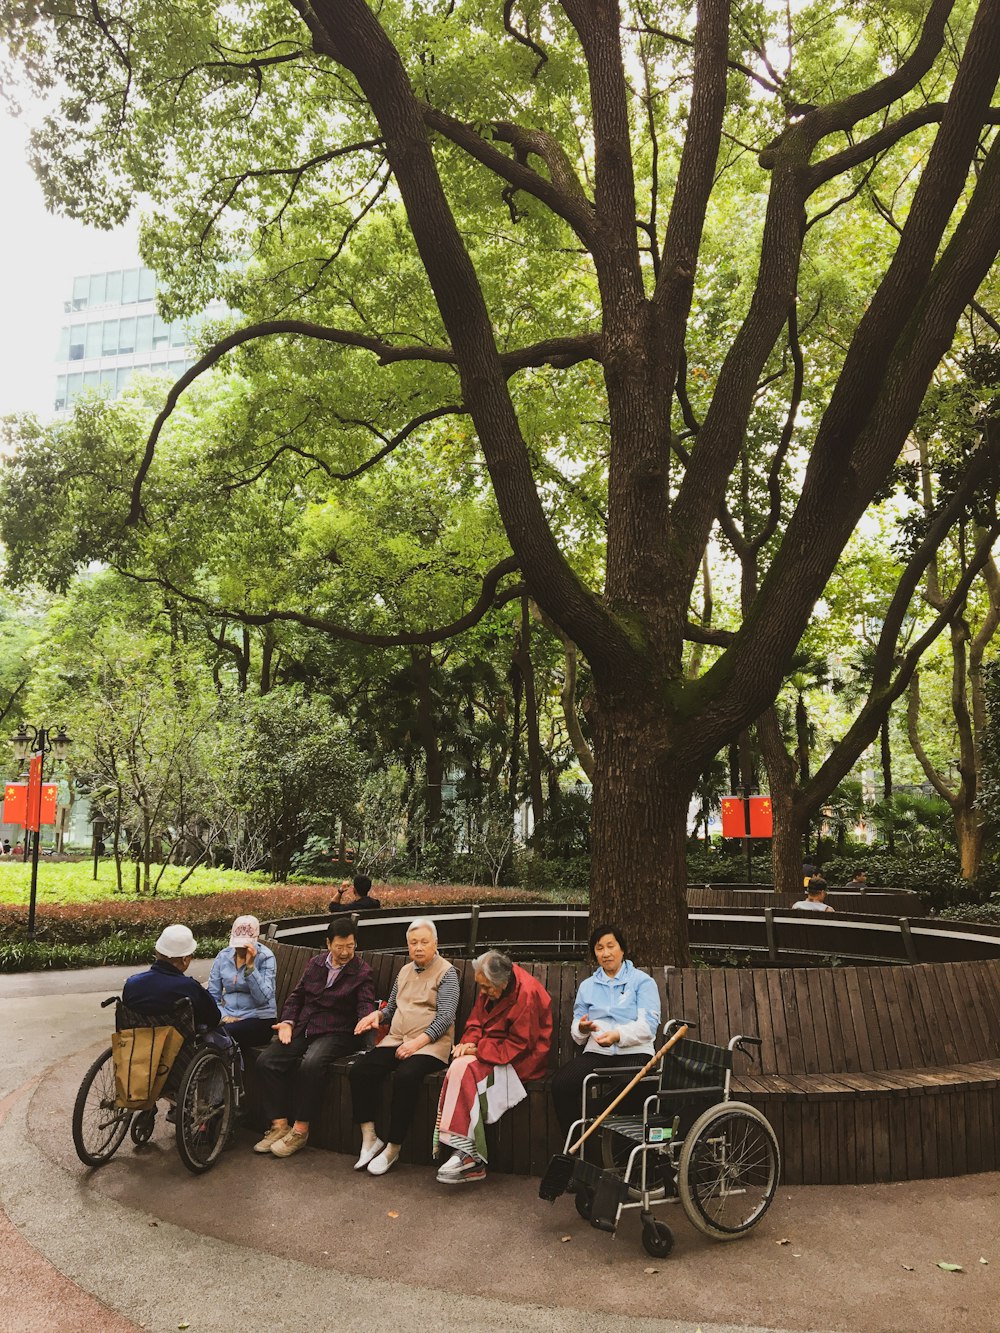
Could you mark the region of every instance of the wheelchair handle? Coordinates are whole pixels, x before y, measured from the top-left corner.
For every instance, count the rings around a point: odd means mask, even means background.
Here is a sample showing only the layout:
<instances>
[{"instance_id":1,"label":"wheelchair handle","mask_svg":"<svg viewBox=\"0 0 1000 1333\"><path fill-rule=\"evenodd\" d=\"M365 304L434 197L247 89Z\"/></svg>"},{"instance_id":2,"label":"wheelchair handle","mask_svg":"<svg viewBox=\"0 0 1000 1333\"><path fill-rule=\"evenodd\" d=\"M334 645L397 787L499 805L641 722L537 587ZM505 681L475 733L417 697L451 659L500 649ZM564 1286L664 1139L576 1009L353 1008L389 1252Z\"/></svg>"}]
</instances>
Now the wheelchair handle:
<instances>
[{"instance_id":1,"label":"wheelchair handle","mask_svg":"<svg viewBox=\"0 0 1000 1333\"><path fill-rule=\"evenodd\" d=\"M101 1002L100 1006L102 1009L116 1003L120 997L117 996L110 996Z\"/></svg>"}]
</instances>

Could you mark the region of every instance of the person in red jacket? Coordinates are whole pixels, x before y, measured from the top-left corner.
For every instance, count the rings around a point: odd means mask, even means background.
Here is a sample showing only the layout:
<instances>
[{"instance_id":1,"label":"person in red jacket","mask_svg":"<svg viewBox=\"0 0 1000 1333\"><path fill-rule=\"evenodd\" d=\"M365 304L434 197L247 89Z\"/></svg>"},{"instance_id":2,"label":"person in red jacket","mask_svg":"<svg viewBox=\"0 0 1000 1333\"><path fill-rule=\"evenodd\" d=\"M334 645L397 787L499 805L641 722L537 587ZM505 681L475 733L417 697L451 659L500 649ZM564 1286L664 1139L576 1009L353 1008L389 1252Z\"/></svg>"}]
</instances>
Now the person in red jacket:
<instances>
[{"instance_id":1,"label":"person in red jacket","mask_svg":"<svg viewBox=\"0 0 1000 1333\"><path fill-rule=\"evenodd\" d=\"M440 1096L434 1136L434 1156L439 1154L441 1143L452 1149L452 1154L437 1173L437 1181L448 1184L462 1184L485 1180L488 1156L484 1127L527 1096L523 1083L545 1078L552 1036L551 998L541 983L499 951L489 950L474 961L475 979L479 994L459 1042L455 1046Z\"/></svg>"}]
</instances>

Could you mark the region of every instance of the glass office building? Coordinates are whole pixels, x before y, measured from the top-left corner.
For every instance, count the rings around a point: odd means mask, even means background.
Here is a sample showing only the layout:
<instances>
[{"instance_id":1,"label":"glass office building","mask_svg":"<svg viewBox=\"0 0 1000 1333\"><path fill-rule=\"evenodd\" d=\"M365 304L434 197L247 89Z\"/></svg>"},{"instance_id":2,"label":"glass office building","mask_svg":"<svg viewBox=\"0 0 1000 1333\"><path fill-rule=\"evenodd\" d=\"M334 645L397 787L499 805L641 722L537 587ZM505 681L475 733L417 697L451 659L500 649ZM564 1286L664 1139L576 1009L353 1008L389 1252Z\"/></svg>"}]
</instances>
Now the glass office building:
<instances>
[{"instance_id":1,"label":"glass office building","mask_svg":"<svg viewBox=\"0 0 1000 1333\"><path fill-rule=\"evenodd\" d=\"M142 371L179 377L194 362L190 341L192 321L167 324L155 309L156 275L144 266L78 276L74 279L72 297L63 304L67 319L61 330L57 354L55 412L64 414L85 391L94 390L106 397L117 397L135 372ZM199 319L222 317L228 311L223 303L215 303Z\"/></svg>"}]
</instances>

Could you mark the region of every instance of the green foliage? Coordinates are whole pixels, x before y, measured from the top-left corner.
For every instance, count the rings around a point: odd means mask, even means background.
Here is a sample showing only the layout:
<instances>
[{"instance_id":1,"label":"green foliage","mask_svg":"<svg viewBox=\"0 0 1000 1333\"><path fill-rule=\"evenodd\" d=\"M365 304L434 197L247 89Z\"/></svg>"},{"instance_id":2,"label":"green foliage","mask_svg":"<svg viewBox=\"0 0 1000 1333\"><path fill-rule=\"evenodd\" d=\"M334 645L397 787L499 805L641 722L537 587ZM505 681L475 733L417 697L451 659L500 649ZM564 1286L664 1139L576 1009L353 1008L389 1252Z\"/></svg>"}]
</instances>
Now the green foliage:
<instances>
[{"instance_id":1,"label":"green foliage","mask_svg":"<svg viewBox=\"0 0 1000 1333\"><path fill-rule=\"evenodd\" d=\"M38 904L84 904L104 901L118 895L114 864L107 856L98 861L98 880L93 879L93 861L89 858L74 862L67 861L49 862L44 856L39 863L37 897ZM179 865L167 865L161 868L160 891L164 899L186 899L226 892L251 890L267 883L267 876L200 867L193 870ZM31 865L4 858L0 863L0 904L26 906L29 900Z\"/></svg>"}]
</instances>

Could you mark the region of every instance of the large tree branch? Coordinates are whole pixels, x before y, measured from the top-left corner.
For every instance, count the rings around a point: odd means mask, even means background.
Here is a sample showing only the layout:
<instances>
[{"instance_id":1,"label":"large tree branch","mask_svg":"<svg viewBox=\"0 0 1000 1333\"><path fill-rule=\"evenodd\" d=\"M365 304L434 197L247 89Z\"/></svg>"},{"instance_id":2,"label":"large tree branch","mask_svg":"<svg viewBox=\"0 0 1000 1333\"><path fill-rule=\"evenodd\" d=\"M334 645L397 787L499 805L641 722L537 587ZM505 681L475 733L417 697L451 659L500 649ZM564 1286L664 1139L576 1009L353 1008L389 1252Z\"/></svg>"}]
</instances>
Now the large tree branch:
<instances>
[{"instance_id":1,"label":"large tree branch","mask_svg":"<svg viewBox=\"0 0 1000 1333\"><path fill-rule=\"evenodd\" d=\"M426 346L397 346L379 338L352 330L334 328L300 320L284 319L260 322L235 331L222 339L189 368L172 386L152 427L133 485L128 525L136 525L142 515L141 490L154 458L159 436L185 390L232 350L252 340L279 335L294 335L368 351L376 356L381 366L406 361L422 361L456 366L458 358L451 349ZM506 373L546 364L564 368L599 354L600 341L594 334L553 340L498 355Z\"/></svg>"},{"instance_id":2,"label":"large tree branch","mask_svg":"<svg viewBox=\"0 0 1000 1333\"><path fill-rule=\"evenodd\" d=\"M236 608L215 606L207 599L181 589L162 575L141 575L126 569L119 569L120 573L137 582L161 587L214 618L236 620L243 624L253 626L287 623L318 631L336 638L372 647L428 646L450 639L479 623L488 612L522 596L525 591L524 585L519 583L498 591L498 585L506 575L517 571L518 563L515 557L510 557L496 564L483 578L482 588L476 603L465 613L448 624L425 631L400 631L394 634L377 634L360 631L327 618L293 610L273 609L262 612L248 612Z\"/></svg>"},{"instance_id":3,"label":"large tree branch","mask_svg":"<svg viewBox=\"0 0 1000 1333\"><path fill-rule=\"evenodd\" d=\"M428 137L425 110L415 94L398 53L365 0L314 0L299 6L321 49L331 52L354 75L378 122L416 246L451 343L458 353L463 395L477 430L506 532L532 594L574 639L592 662L601 658L624 679L635 673L635 650L624 629L569 565L550 527L535 482L530 459L512 401L481 284L446 197ZM628 218L631 232L634 207Z\"/></svg>"},{"instance_id":4,"label":"large tree branch","mask_svg":"<svg viewBox=\"0 0 1000 1333\"><path fill-rule=\"evenodd\" d=\"M544 161L553 178L547 179L527 166L524 156L512 158L495 147L465 123L428 104L420 104L425 125L449 140L513 187L537 198L565 221L589 250L595 242L595 228L592 208L564 152L552 136L541 131L524 129L507 122L498 122L493 128L496 139L510 143L521 154L533 153Z\"/></svg>"},{"instance_id":5,"label":"large tree branch","mask_svg":"<svg viewBox=\"0 0 1000 1333\"><path fill-rule=\"evenodd\" d=\"M808 178L808 189L810 193L834 177L886 151L913 130L940 121L944 113L946 103L929 103L921 107L913 109L868 137L827 158L811 167ZM985 112L983 124L1000 124L1000 108L992 107Z\"/></svg>"}]
</instances>

